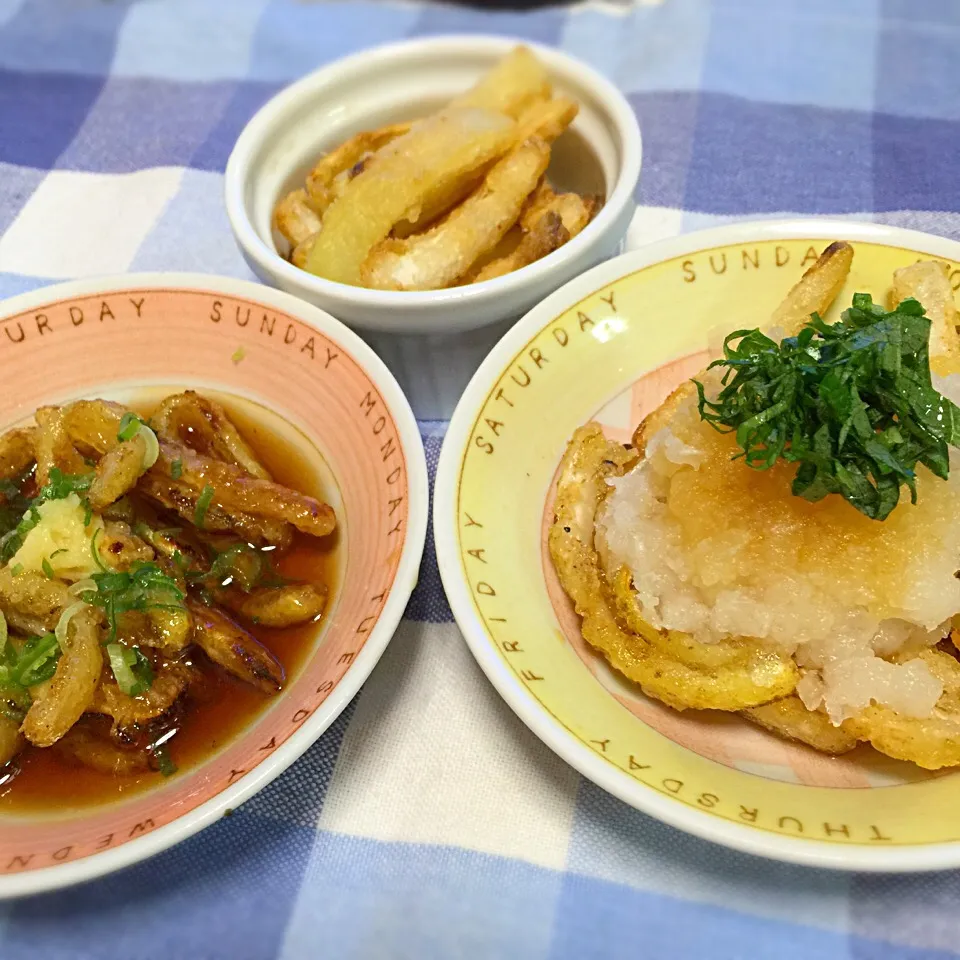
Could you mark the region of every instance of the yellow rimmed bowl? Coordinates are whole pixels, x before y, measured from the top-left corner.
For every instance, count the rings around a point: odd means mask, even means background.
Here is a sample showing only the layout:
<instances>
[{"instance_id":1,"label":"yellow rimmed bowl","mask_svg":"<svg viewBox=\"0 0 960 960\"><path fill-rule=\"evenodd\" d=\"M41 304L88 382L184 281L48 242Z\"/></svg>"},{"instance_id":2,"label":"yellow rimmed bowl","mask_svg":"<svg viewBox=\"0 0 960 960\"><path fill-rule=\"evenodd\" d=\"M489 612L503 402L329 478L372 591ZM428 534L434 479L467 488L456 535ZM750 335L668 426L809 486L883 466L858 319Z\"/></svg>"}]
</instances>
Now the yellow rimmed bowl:
<instances>
[{"instance_id":1,"label":"yellow rimmed bowl","mask_svg":"<svg viewBox=\"0 0 960 960\"><path fill-rule=\"evenodd\" d=\"M894 270L929 255L949 262L954 289L960 287L960 242L892 227L823 219L734 224L657 243L597 267L546 299L509 332L481 365L455 411L440 459L433 507L438 564L457 623L482 669L514 711L553 751L602 788L642 811L698 836L760 856L829 868L874 871L932 870L960 866L960 825L954 813L960 794L960 774L948 771L934 774L881 755L865 745L837 759L775 737L733 715L671 711L616 674L580 638L579 621L554 575L546 545L556 473L566 444L576 427L594 418L611 438L628 441L634 426L678 384L702 368L715 329L760 325L827 242L844 238L856 249L852 272L833 309L838 312L856 290L885 295Z\"/></svg>"}]
</instances>

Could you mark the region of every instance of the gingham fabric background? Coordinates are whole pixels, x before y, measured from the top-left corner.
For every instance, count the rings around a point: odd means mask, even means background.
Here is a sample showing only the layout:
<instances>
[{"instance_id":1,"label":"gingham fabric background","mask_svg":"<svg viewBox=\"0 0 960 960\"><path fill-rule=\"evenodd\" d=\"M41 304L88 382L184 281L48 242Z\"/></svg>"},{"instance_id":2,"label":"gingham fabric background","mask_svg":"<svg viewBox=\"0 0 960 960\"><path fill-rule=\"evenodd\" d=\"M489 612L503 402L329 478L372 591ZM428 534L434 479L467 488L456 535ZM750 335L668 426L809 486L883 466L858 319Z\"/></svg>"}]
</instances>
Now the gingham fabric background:
<instances>
[{"instance_id":1,"label":"gingham fabric background","mask_svg":"<svg viewBox=\"0 0 960 960\"><path fill-rule=\"evenodd\" d=\"M513 13L391 0L142 0L0 0L0 295L8 296L55 280L108 272L191 269L249 278L230 234L222 203L222 172L235 137L254 110L283 84L328 61L384 41L447 32L501 32L560 46L606 73L628 94L642 124L645 154L632 244L737 217L825 213L880 220L960 237L960 3L950 0L616 0ZM475 666L450 617L429 543L419 587L395 640L354 704L302 760L233 816L164 855L106 879L60 893L0 905L0 959L165 960L334 957L495 958L669 957L674 958L930 958L960 955L960 874L878 877L830 873L763 862L679 834L607 797L555 758L509 712ZM444 425L422 426L432 474ZM0 344L0 389L8 359Z\"/></svg>"}]
</instances>

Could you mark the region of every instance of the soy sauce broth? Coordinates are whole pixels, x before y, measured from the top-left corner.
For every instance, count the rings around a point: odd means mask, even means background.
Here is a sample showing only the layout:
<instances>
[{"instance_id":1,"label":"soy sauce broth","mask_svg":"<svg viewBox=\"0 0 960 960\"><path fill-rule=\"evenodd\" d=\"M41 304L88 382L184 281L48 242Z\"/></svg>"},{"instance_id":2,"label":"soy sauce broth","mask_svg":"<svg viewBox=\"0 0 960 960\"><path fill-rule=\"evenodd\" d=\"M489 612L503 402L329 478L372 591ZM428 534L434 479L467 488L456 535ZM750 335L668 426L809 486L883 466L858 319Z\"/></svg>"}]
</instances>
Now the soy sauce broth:
<instances>
[{"instance_id":1,"label":"soy sauce broth","mask_svg":"<svg viewBox=\"0 0 960 960\"><path fill-rule=\"evenodd\" d=\"M0 771L0 814L40 812L50 813L108 803L166 782L160 773L109 776L79 765L52 748L42 749L27 744L10 766ZM180 774L204 761L231 741L283 694L269 696L236 679L199 654L191 660L202 675L195 697L189 694L177 734L165 745ZM332 503L342 518L334 483L318 469L316 453L310 458L292 438L300 434L291 427L276 430L278 417L248 401L200 388L199 392L221 402L249 445L278 482ZM296 532L291 548L281 558L267 552L276 571L285 577L328 584L330 599L325 617L330 613L336 595L339 566L338 532L321 540ZM288 686L316 646L323 621L285 629L256 626L240 621L283 665ZM140 396L127 404L146 418L164 397L180 391L174 387L150 391L148 400ZM102 717L84 716L78 724L95 725L104 722Z\"/></svg>"}]
</instances>

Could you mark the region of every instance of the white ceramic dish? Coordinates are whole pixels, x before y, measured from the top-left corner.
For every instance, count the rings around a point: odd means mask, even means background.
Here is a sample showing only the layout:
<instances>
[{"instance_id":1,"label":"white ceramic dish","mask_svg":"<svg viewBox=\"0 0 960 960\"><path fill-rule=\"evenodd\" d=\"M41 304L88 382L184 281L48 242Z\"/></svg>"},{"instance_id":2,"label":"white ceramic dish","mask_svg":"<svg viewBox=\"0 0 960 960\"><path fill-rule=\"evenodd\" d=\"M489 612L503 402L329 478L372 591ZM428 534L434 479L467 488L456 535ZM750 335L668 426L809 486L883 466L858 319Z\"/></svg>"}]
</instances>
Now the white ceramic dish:
<instances>
[{"instance_id":1,"label":"white ceramic dish","mask_svg":"<svg viewBox=\"0 0 960 960\"><path fill-rule=\"evenodd\" d=\"M416 421L395 379L371 349L339 321L288 294L248 282L202 275L163 273L86 280L44 288L0 303L0 325L5 331L4 392L0 399L0 431L31 416L38 405L85 397L123 399L191 387L218 394L264 430L282 436L297 452L300 471L315 475L338 514L339 573L327 611L301 663L290 670L285 688L214 752L165 780L156 774L107 803L67 808L70 799L42 811L15 806L16 777L0 809L0 898L47 890L95 877L149 857L200 830L260 790L300 756L323 733L354 696L390 641L417 580L426 532L428 485L425 457Z\"/></svg>"},{"instance_id":2,"label":"white ceramic dish","mask_svg":"<svg viewBox=\"0 0 960 960\"><path fill-rule=\"evenodd\" d=\"M364 51L315 72L282 91L259 110L240 135L228 163L225 180L226 209L240 249L254 272L264 281L327 310L360 333L374 346L400 380L419 418L448 417L471 373L510 323L566 281L617 252L635 210L634 193L641 167L641 139L636 117L623 95L608 81L581 62L556 51L531 44L548 67L557 91L576 98L581 108L576 121L555 146L550 174L560 187L605 193L605 206L583 232L559 250L520 271L486 283L446 290L402 293L364 289L331 282L303 272L279 256L270 218L278 197L299 185L319 154L359 131L427 112L467 87L519 41L510 38L453 36L405 42Z\"/></svg>"},{"instance_id":3,"label":"white ceramic dish","mask_svg":"<svg viewBox=\"0 0 960 960\"><path fill-rule=\"evenodd\" d=\"M735 717L703 711L676 712L651 699L608 667L582 640L579 620L558 582L545 546L557 467L572 432L593 418L613 440L628 441L636 423L682 381L702 369L717 324L747 328L763 322L819 251L833 239L848 240L856 251L850 276L827 317L832 321L858 290L885 297L894 270L929 255L949 262L954 287L960 287L960 243L890 226L823 219L735 224L666 240L597 267L545 300L514 326L478 369L455 412L440 456L434 502L434 526L439 570L458 625L482 669L513 710L556 753L596 784L634 807L690 833L752 854L833 869L919 872L960 866L960 833L955 814L960 788L960 771L931 772L883 756L865 744L836 759L775 737Z\"/></svg>"}]
</instances>

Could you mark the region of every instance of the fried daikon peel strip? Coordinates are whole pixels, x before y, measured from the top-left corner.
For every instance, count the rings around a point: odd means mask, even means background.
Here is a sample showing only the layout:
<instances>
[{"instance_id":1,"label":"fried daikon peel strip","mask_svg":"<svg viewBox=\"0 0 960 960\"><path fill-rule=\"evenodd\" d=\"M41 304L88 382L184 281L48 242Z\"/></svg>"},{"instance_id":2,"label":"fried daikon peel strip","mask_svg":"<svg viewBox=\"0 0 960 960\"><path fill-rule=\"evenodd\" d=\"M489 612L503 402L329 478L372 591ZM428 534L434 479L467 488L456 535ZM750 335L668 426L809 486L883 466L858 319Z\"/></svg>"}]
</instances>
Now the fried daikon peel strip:
<instances>
[{"instance_id":1,"label":"fried daikon peel strip","mask_svg":"<svg viewBox=\"0 0 960 960\"><path fill-rule=\"evenodd\" d=\"M450 107L472 107L495 111L517 118L533 103L550 97L551 89L546 69L529 48L520 45L504 57L469 90L451 102Z\"/></svg>"},{"instance_id":2,"label":"fried daikon peel strip","mask_svg":"<svg viewBox=\"0 0 960 960\"><path fill-rule=\"evenodd\" d=\"M230 588L215 592L217 601L250 622L264 626L282 628L305 623L320 618L327 604L328 592L325 586L308 583L295 583L277 587L266 587L256 588L248 593L236 588Z\"/></svg>"},{"instance_id":3,"label":"fried daikon peel strip","mask_svg":"<svg viewBox=\"0 0 960 960\"><path fill-rule=\"evenodd\" d=\"M294 247L308 237L320 230L322 221L309 202L306 191L301 188L292 191L283 197L274 209L273 220L273 227Z\"/></svg>"},{"instance_id":4,"label":"fried daikon peel strip","mask_svg":"<svg viewBox=\"0 0 960 960\"><path fill-rule=\"evenodd\" d=\"M158 437L173 442L185 444L199 453L239 465L251 475L266 480L272 480L271 475L241 434L223 407L218 403L189 389L188 391L165 398L151 418Z\"/></svg>"},{"instance_id":5,"label":"fried daikon peel strip","mask_svg":"<svg viewBox=\"0 0 960 960\"><path fill-rule=\"evenodd\" d=\"M76 474L88 472L88 468L79 452L75 448L68 433L62 410L56 407L42 407L37 410L35 415L38 425L35 442L36 476L38 485L42 487L49 482L51 469L57 468L65 474Z\"/></svg>"},{"instance_id":6,"label":"fried daikon peel strip","mask_svg":"<svg viewBox=\"0 0 960 960\"><path fill-rule=\"evenodd\" d=\"M933 770L960 765L960 664L952 655L936 649L929 649L919 655L935 678L943 683L944 690L930 717L922 718L903 716L887 707L874 703L847 722L859 738L870 742L874 748L891 757L912 762L925 769Z\"/></svg>"},{"instance_id":7,"label":"fried daikon peel strip","mask_svg":"<svg viewBox=\"0 0 960 960\"><path fill-rule=\"evenodd\" d=\"M579 106L575 101L565 96L551 99L534 101L519 117L517 140L522 141L532 137L538 137L550 144L557 139L569 126L578 114Z\"/></svg>"},{"instance_id":8,"label":"fried daikon peel strip","mask_svg":"<svg viewBox=\"0 0 960 960\"><path fill-rule=\"evenodd\" d=\"M319 235L319 230L296 245L291 252L290 258L292 263L300 269L306 270L308 258L315 242Z\"/></svg>"},{"instance_id":9,"label":"fried daikon peel strip","mask_svg":"<svg viewBox=\"0 0 960 960\"><path fill-rule=\"evenodd\" d=\"M35 447L37 432L36 428L29 427L12 429L0 436L0 480L12 480L22 475L35 461Z\"/></svg>"},{"instance_id":10,"label":"fried daikon peel strip","mask_svg":"<svg viewBox=\"0 0 960 960\"><path fill-rule=\"evenodd\" d=\"M130 439L119 442L101 458L96 467L94 480L88 492L89 505L95 512L100 512L125 495L135 486L140 477L145 471L146 440L139 433Z\"/></svg>"},{"instance_id":11,"label":"fried daikon peel strip","mask_svg":"<svg viewBox=\"0 0 960 960\"><path fill-rule=\"evenodd\" d=\"M128 523L117 521L106 521L102 534L97 537L96 550L104 565L118 571L127 571L136 564L153 560L155 556L154 550L147 542L132 533Z\"/></svg>"},{"instance_id":12,"label":"fried daikon peel strip","mask_svg":"<svg viewBox=\"0 0 960 960\"><path fill-rule=\"evenodd\" d=\"M193 499L194 511L198 500L205 490L209 491L208 504L229 514L236 512L270 520L285 522L310 535L320 537L328 535L336 528L336 517L331 506L285 486L253 477L239 466L203 456L183 445L161 441L159 458L144 480L176 485L187 490ZM171 467L174 461L180 461L180 474L175 482L171 476Z\"/></svg>"},{"instance_id":13,"label":"fried daikon peel strip","mask_svg":"<svg viewBox=\"0 0 960 960\"><path fill-rule=\"evenodd\" d=\"M420 211L438 196L448 195L452 189L485 169L514 144L517 126L500 113L472 108L449 109L414 124L408 133L393 141L375 155L365 170L348 184L342 195L331 204L324 217L323 226L306 260L309 272L333 281L357 285L361 282L361 266L375 245L386 238L394 226L402 220L418 221Z\"/></svg>"},{"instance_id":14,"label":"fried daikon peel strip","mask_svg":"<svg viewBox=\"0 0 960 960\"><path fill-rule=\"evenodd\" d=\"M98 456L103 456L117 444L117 437L124 414L128 412L122 405L102 400L80 400L64 406L61 410L64 424L71 441L77 446Z\"/></svg>"},{"instance_id":15,"label":"fried daikon peel strip","mask_svg":"<svg viewBox=\"0 0 960 960\"><path fill-rule=\"evenodd\" d=\"M934 373L944 376L960 372L960 338L957 331L958 317L947 265L937 261L922 261L894 271L890 305L895 306L904 300L912 297L922 304L931 323L929 343L930 365Z\"/></svg>"},{"instance_id":16,"label":"fried daikon peel strip","mask_svg":"<svg viewBox=\"0 0 960 960\"><path fill-rule=\"evenodd\" d=\"M481 282L509 274L542 258L565 244L571 238L558 213L548 212L537 221L532 230L522 235L522 239L514 250L505 256L492 260L467 278L467 282Z\"/></svg>"},{"instance_id":17,"label":"fried daikon peel strip","mask_svg":"<svg viewBox=\"0 0 960 960\"><path fill-rule=\"evenodd\" d=\"M385 126L375 130L358 133L321 158L306 177L306 193L310 206L320 218L345 186L344 176L349 174L370 155L409 131L411 124L405 122Z\"/></svg>"},{"instance_id":18,"label":"fried daikon peel strip","mask_svg":"<svg viewBox=\"0 0 960 960\"><path fill-rule=\"evenodd\" d=\"M4 713L0 712L0 768L6 765L16 756L23 744L23 739L19 730L19 724Z\"/></svg>"},{"instance_id":19,"label":"fried daikon peel strip","mask_svg":"<svg viewBox=\"0 0 960 960\"><path fill-rule=\"evenodd\" d=\"M144 610L132 610L123 612L117 619L117 639L129 646L148 646L161 650L168 655L176 655L191 642L192 622L188 611L155 607Z\"/></svg>"},{"instance_id":20,"label":"fried daikon peel strip","mask_svg":"<svg viewBox=\"0 0 960 960\"><path fill-rule=\"evenodd\" d=\"M844 285L851 268L854 252L852 247L845 242L836 241L825 248L818 259L804 274L773 313L770 322L771 326L782 329L784 337L796 335L815 312L824 315Z\"/></svg>"},{"instance_id":21,"label":"fried daikon peel strip","mask_svg":"<svg viewBox=\"0 0 960 960\"><path fill-rule=\"evenodd\" d=\"M377 245L364 263L361 274L364 285L378 289L409 290L440 289L451 285L470 268L477 259L495 246L518 218L524 203L540 179L549 161L550 149L542 139L531 139L517 146L491 168L480 187L435 227L423 234L417 234L405 240L388 239Z\"/></svg>"},{"instance_id":22,"label":"fried daikon peel strip","mask_svg":"<svg viewBox=\"0 0 960 960\"><path fill-rule=\"evenodd\" d=\"M66 583L35 572L21 572L18 576L14 576L9 566L0 568L0 609L12 627L29 634L46 632L54 629L64 608L73 601Z\"/></svg>"},{"instance_id":23,"label":"fried daikon peel strip","mask_svg":"<svg viewBox=\"0 0 960 960\"><path fill-rule=\"evenodd\" d=\"M792 660L763 649L745 663L725 664L709 671L675 661L647 640L646 634L637 635L622 626L607 598L609 592L594 544L594 526L597 510L607 492L606 478L615 475L635 459L635 454L606 439L598 425L590 423L576 432L563 459L555 506L555 521L549 533L549 548L560 581L582 619L583 638L602 653L619 672L640 685L644 692L676 709L740 710L792 694L799 675Z\"/></svg>"},{"instance_id":24,"label":"fried daikon peel strip","mask_svg":"<svg viewBox=\"0 0 960 960\"><path fill-rule=\"evenodd\" d=\"M56 745L57 752L83 766L105 775L115 776L132 775L148 772L150 768L148 753L142 749L123 749L83 727L73 727Z\"/></svg>"},{"instance_id":25,"label":"fried daikon peel strip","mask_svg":"<svg viewBox=\"0 0 960 960\"><path fill-rule=\"evenodd\" d=\"M188 606L194 622L193 640L207 655L210 659L238 678L269 694L277 692L282 686L284 679L284 670L278 660L255 638L219 610L188 600Z\"/></svg>"},{"instance_id":26,"label":"fried daikon peel strip","mask_svg":"<svg viewBox=\"0 0 960 960\"><path fill-rule=\"evenodd\" d=\"M824 712L808 710L798 696L792 695L782 699L745 710L740 714L748 720L781 737L803 743L821 752L837 755L849 752L858 744L858 737L847 720L839 726L834 726Z\"/></svg>"},{"instance_id":27,"label":"fried daikon peel strip","mask_svg":"<svg viewBox=\"0 0 960 960\"><path fill-rule=\"evenodd\" d=\"M505 256L491 261L473 275L471 282L481 282L507 274L537 261L565 244L588 224L600 207L599 198L590 196L586 197L571 193L557 194L548 186L546 191L529 204L520 219L525 231L519 244Z\"/></svg>"},{"instance_id":28,"label":"fried daikon peel strip","mask_svg":"<svg viewBox=\"0 0 960 960\"><path fill-rule=\"evenodd\" d=\"M123 729L145 723L166 713L186 690L196 676L196 672L185 664L173 662L165 665L154 674L152 685L143 693L134 698L124 694L113 680L103 680L98 687L89 712L104 714L112 718L116 729Z\"/></svg>"},{"instance_id":29,"label":"fried daikon peel strip","mask_svg":"<svg viewBox=\"0 0 960 960\"><path fill-rule=\"evenodd\" d=\"M99 615L93 608L86 607L75 614L69 622L67 630L67 646L57 663L56 670L44 695L33 702L26 715L21 729L26 738L37 747L48 747L59 740L91 705L101 675L103 664L100 642Z\"/></svg>"}]
</instances>

